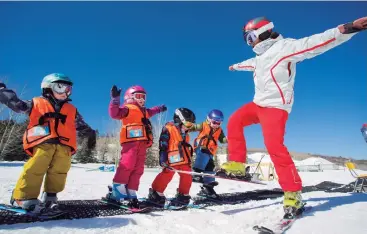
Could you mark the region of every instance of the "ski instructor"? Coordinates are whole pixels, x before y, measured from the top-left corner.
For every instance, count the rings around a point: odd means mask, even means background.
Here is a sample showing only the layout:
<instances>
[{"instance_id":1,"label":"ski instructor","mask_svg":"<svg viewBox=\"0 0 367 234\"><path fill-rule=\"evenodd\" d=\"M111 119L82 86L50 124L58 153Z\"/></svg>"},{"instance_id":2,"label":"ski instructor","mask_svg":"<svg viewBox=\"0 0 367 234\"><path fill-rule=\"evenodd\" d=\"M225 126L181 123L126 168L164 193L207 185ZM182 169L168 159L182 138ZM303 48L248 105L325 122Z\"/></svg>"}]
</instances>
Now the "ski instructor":
<instances>
[{"instance_id":1,"label":"ski instructor","mask_svg":"<svg viewBox=\"0 0 367 234\"><path fill-rule=\"evenodd\" d=\"M301 194L302 182L291 157L284 143L284 138L286 123L293 104L296 63L315 57L349 40L360 31L367 29L367 17L360 18L352 22L337 26L322 33L299 39L284 38L278 33L273 30L275 24L264 17L259 17L248 22L243 28L244 39L248 45L252 47L256 55L255 57L230 66L229 71L252 71L254 75L255 93L253 101L242 106L231 115L227 126L228 132L228 148L229 158L228 162L223 164L221 169L228 173L245 175L246 149L246 142L244 136L243 128L250 125L259 123L261 125L265 144L279 178L279 183L284 192L284 205L285 217L291 217L299 213L303 207Z\"/></svg>"}]
</instances>

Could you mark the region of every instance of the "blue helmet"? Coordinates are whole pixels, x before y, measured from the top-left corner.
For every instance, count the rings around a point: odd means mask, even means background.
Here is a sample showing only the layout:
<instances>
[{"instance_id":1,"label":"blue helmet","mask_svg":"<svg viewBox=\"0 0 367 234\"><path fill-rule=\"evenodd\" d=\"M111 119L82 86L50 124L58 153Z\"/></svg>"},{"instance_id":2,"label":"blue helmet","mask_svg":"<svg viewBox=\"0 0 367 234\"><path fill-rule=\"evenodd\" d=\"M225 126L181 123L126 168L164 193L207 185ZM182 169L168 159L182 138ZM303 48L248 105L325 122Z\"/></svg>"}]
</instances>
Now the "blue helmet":
<instances>
[{"instance_id":1,"label":"blue helmet","mask_svg":"<svg viewBox=\"0 0 367 234\"><path fill-rule=\"evenodd\" d=\"M215 109L211 111L210 111L207 116L208 119L216 121L221 122L224 120L224 116L222 112L220 110Z\"/></svg>"},{"instance_id":2,"label":"blue helmet","mask_svg":"<svg viewBox=\"0 0 367 234\"><path fill-rule=\"evenodd\" d=\"M62 83L66 83L72 85L73 83L69 77L61 73L53 73L44 77L41 84L41 88L43 89L47 88L51 88L51 84L54 83L60 82Z\"/></svg>"}]
</instances>

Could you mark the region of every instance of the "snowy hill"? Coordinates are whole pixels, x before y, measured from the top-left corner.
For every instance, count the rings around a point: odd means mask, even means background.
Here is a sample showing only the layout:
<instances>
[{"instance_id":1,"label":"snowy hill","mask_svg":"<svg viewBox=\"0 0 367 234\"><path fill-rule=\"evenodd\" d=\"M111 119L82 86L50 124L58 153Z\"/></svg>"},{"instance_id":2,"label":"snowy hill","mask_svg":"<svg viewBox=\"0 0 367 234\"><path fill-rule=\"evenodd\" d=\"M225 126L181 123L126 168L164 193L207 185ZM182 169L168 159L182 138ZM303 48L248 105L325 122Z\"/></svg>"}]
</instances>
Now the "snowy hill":
<instances>
[{"instance_id":1,"label":"snowy hill","mask_svg":"<svg viewBox=\"0 0 367 234\"><path fill-rule=\"evenodd\" d=\"M325 164L334 164L329 161L325 159L321 158L312 157L301 161L302 163L302 164L306 165L310 165Z\"/></svg>"},{"instance_id":2,"label":"snowy hill","mask_svg":"<svg viewBox=\"0 0 367 234\"><path fill-rule=\"evenodd\" d=\"M20 224L5 226L0 226L0 233L32 233L36 234L43 233L124 233L128 234L157 233L163 234L174 233L188 234L216 233L224 234L253 233L252 226L259 224L267 226L276 223L283 213L281 204L282 198L272 200L252 201L242 204L233 205L213 206L207 209L169 212L153 212L149 214L138 214L79 220L72 220L52 221L44 223ZM296 222L287 233L292 234L300 233L327 234L342 234L346 233L361 234L367 233L367 228L363 223L367 214L367 194L334 193L318 192L303 193L304 200L314 207L312 212ZM74 199L98 199L107 192L107 185L111 183L114 172L86 171L85 167L94 168L99 166L95 165L74 165L70 171L65 190L59 194L59 200ZM340 170L313 173L314 172L301 172L301 176L305 185L314 185L324 181L332 181L345 184L355 180L348 171ZM0 203L7 203L22 167L1 167L0 186ZM218 193L240 192L263 189L279 188L278 182L274 181L266 182L267 186L250 184L225 180L218 180L220 184L216 189ZM139 192L139 196L146 196L153 180L159 171L158 169L146 169L142 179ZM176 174L166 191L166 196L174 196L179 178ZM193 183L190 195L194 196L199 190L199 184Z\"/></svg>"}]
</instances>

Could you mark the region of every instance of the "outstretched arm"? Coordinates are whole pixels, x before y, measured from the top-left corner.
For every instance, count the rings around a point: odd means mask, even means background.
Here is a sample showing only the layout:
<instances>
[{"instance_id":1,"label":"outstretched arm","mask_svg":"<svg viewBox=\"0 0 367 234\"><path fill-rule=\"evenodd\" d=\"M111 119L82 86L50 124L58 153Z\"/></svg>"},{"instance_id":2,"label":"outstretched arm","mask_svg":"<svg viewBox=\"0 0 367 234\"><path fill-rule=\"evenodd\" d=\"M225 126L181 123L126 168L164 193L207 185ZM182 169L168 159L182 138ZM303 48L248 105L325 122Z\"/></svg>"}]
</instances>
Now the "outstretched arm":
<instances>
[{"instance_id":1,"label":"outstretched arm","mask_svg":"<svg viewBox=\"0 0 367 234\"><path fill-rule=\"evenodd\" d=\"M29 113L32 107L32 101L24 101L18 98L18 97L14 91L6 88L6 86L4 83L0 83L0 103L4 104L5 105L15 112L18 113Z\"/></svg>"},{"instance_id":2,"label":"outstretched arm","mask_svg":"<svg viewBox=\"0 0 367 234\"><path fill-rule=\"evenodd\" d=\"M230 71L254 71L255 69L255 58L250 58L252 59L249 59L239 63L231 65L229 68Z\"/></svg>"},{"instance_id":3,"label":"outstretched arm","mask_svg":"<svg viewBox=\"0 0 367 234\"><path fill-rule=\"evenodd\" d=\"M193 124L193 126L188 130L191 132L201 131L203 128L203 127L202 123L198 123L200 124Z\"/></svg>"},{"instance_id":4,"label":"outstretched arm","mask_svg":"<svg viewBox=\"0 0 367 234\"><path fill-rule=\"evenodd\" d=\"M164 105L159 105L161 106L150 107L152 108L147 108L148 115L151 117L152 117L157 114L163 112L165 112L167 109L168 108Z\"/></svg>"},{"instance_id":5,"label":"outstretched arm","mask_svg":"<svg viewBox=\"0 0 367 234\"><path fill-rule=\"evenodd\" d=\"M367 28L367 17L356 20L352 23L345 24L325 31L325 32L317 34L297 40L293 39L286 39L284 49L283 51L287 54L280 60L284 60L292 62L300 62L306 59L309 59L322 54L327 51L347 41L353 37L356 33Z\"/></svg>"}]
</instances>

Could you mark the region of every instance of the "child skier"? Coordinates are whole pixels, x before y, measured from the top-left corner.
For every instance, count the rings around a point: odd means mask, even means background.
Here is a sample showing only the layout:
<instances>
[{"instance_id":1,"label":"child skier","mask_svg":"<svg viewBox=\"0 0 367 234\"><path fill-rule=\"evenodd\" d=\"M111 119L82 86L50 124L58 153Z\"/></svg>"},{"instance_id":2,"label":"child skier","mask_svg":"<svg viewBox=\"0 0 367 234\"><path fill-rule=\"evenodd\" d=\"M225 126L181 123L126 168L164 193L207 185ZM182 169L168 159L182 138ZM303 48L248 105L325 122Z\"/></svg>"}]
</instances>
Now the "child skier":
<instances>
[{"instance_id":1,"label":"child skier","mask_svg":"<svg viewBox=\"0 0 367 234\"><path fill-rule=\"evenodd\" d=\"M187 171L191 171L191 159L193 152L193 148L189 143L190 139L189 134L189 130L195 122L195 114L190 110L186 108L176 108L173 118L173 121L166 123L162 130L159 141L159 161L163 169L161 173L157 175L152 184L152 188L149 189L148 202L150 202L163 207L167 198L163 194L168 184L172 179L175 173L175 172L166 167L170 167L178 170ZM192 176L189 174L179 173L180 179L179 186L176 197L170 203L170 205L175 206L185 205L189 204L191 198L189 194L192 182Z\"/></svg>"},{"instance_id":2,"label":"child skier","mask_svg":"<svg viewBox=\"0 0 367 234\"><path fill-rule=\"evenodd\" d=\"M144 88L140 86L133 86L127 89L124 96L124 105L120 108L120 99L121 89L119 89L114 85L111 90L111 95L112 99L109 106L109 113L112 119L122 120L122 127L120 133L120 143L122 147L120 161L115 174L111 190L107 195L106 198L110 200L120 202L127 201L129 206L135 208L139 208L139 204L136 193L139 186L140 179L144 171L144 166L147 148L151 146L153 141L152 128L149 118L150 118L159 113L167 110L165 105L158 106L151 108L145 108L146 92Z\"/></svg>"},{"instance_id":3,"label":"child skier","mask_svg":"<svg viewBox=\"0 0 367 234\"><path fill-rule=\"evenodd\" d=\"M214 109L208 113L206 121L200 124L193 125L190 131L199 131L199 135L197 137L194 141L194 149L196 154L196 158L192 169L196 172L203 172L209 174L215 174L214 169L215 168L214 159L218 147L217 142L223 143L227 143L227 140L223 131L221 127L221 123L223 122L224 116L220 110ZM201 190L198 195L208 196L215 198L219 198L214 189L218 184L214 177L202 177L197 175L193 177L193 181L202 183Z\"/></svg>"},{"instance_id":4,"label":"child skier","mask_svg":"<svg viewBox=\"0 0 367 234\"><path fill-rule=\"evenodd\" d=\"M0 83L0 102L6 105L15 112L20 113L25 113L29 115L29 123L26 131L23 137L23 147L27 154L31 156L28 162L26 163L13 191L12 197L10 203L23 209L37 213L48 210L44 208L56 208L57 194L64 189L68 172L71 166L71 156L77 151L77 131L79 136L88 136L91 146L95 145L96 139L96 132L86 124L81 116L73 105L69 103L73 84L69 77L63 74L57 73L46 75L41 83L42 97L36 97L29 101L24 101L19 99L14 91L6 88L5 84ZM40 202L38 198L43 179L46 173L43 193Z\"/></svg>"}]
</instances>

